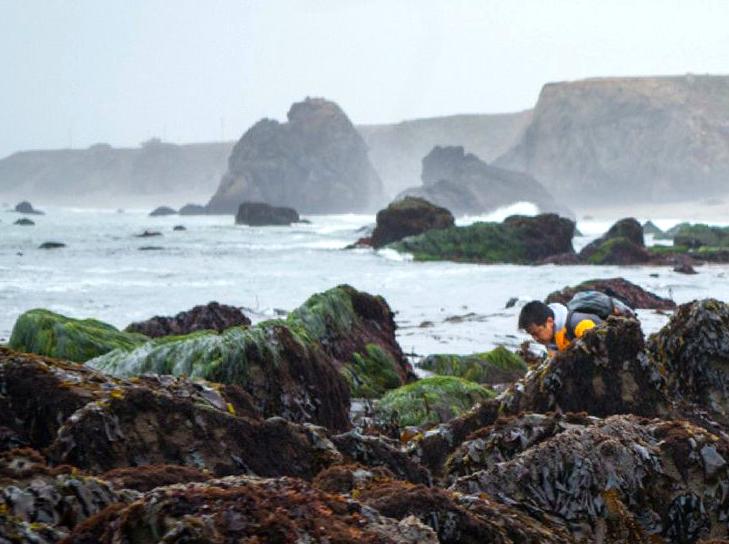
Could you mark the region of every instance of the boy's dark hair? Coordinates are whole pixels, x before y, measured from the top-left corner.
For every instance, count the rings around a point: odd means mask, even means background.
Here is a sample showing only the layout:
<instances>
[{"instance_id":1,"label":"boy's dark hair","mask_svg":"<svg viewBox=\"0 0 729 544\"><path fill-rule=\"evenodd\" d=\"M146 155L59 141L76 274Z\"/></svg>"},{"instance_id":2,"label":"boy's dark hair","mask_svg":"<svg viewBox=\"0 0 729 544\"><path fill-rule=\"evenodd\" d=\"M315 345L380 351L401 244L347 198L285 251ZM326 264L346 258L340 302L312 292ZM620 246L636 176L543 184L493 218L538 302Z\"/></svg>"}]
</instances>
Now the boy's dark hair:
<instances>
[{"instance_id":1,"label":"boy's dark hair","mask_svg":"<svg viewBox=\"0 0 729 544\"><path fill-rule=\"evenodd\" d=\"M533 325L539 326L544 325L549 317L554 318L554 312L549 306L538 300L534 300L526 304L521 310L518 322L518 328L521 329L526 330Z\"/></svg>"}]
</instances>

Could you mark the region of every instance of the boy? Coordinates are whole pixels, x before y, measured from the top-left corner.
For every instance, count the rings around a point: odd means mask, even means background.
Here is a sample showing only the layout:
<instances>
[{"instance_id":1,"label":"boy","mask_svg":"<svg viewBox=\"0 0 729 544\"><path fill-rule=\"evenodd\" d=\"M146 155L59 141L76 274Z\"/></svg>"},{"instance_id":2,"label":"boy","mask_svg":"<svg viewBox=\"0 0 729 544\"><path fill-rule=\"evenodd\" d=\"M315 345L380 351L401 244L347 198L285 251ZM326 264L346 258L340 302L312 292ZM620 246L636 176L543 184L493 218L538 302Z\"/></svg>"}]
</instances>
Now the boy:
<instances>
[{"instance_id":1,"label":"boy","mask_svg":"<svg viewBox=\"0 0 729 544\"><path fill-rule=\"evenodd\" d=\"M551 351L565 351L575 338L580 338L585 332L601 323L602 319L597 315L568 310L565 305L557 303L547 305L538 300L527 303L522 309L519 316L518 327L524 330L533 337L535 341L545 345Z\"/></svg>"}]
</instances>

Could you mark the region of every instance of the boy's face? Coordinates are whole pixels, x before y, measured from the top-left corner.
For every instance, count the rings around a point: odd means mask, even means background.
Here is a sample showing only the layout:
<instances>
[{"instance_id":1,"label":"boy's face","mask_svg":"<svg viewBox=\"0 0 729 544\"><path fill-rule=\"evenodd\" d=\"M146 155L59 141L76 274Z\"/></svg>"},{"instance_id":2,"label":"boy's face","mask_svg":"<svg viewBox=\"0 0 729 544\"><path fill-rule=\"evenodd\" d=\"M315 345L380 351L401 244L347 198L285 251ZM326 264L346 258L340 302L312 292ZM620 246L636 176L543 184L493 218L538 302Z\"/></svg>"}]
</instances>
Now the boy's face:
<instances>
[{"instance_id":1,"label":"boy's face","mask_svg":"<svg viewBox=\"0 0 729 544\"><path fill-rule=\"evenodd\" d=\"M545 323L541 325L533 325L528 328L527 331L533 338L536 342L547 345L553 341L554 333L554 320L552 317L548 317Z\"/></svg>"}]
</instances>

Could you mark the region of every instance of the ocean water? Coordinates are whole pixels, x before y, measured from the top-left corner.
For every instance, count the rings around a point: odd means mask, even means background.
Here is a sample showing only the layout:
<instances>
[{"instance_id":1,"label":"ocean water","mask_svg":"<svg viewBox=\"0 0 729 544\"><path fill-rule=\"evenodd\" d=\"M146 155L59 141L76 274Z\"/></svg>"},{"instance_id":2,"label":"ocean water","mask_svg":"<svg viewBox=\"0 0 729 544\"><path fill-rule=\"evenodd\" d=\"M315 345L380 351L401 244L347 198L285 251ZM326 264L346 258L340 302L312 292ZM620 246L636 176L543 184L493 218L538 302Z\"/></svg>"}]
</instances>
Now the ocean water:
<instances>
[{"instance_id":1,"label":"ocean water","mask_svg":"<svg viewBox=\"0 0 729 544\"><path fill-rule=\"evenodd\" d=\"M399 341L406 352L419 355L434 353L471 353L500 345L515 346L527 337L516 331L517 308L504 308L511 296L526 300L545 297L549 292L592 278L623 277L663 296L670 296L679 303L709 296L729 301L728 265L703 265L696 276L680 275L665 267L523 266L416 262L390 250L342 249L363 235L359 228L374 224L374 216L360 215L307 216L311 224L258 228L234 225L232 216L148 217L148 210L117 211L111 201L108 209L48 208L45 216L30 216L37 224L31 228L12 225L19 215L3 209L0 216L0 342L6 341L19 314L39 306L77 318L96 317L119 327L156 315L170 315L213 300L246 308L254 322L290 311L315 293L343 283L384 297L396 313ZM611 221L579 221L578 228L585 235L574 240L577 250L610 227ZM513 213L536 213L531 204L519 204L479 218L462 218L459 225L481 219L500 220ZM667 319L666 315L646 310L639 313L646 332L656 331ZM67 243L64 249L42 250L37 247L46 240ZM146 229L161 231L163 236L148 238L135 237ZM661 228L670 227L676 220L653 218ZM175 233L173 225L183 224L188 230ZM141 251L142 246L159 246L161 250Z\"/></svg>"}]
</instances>

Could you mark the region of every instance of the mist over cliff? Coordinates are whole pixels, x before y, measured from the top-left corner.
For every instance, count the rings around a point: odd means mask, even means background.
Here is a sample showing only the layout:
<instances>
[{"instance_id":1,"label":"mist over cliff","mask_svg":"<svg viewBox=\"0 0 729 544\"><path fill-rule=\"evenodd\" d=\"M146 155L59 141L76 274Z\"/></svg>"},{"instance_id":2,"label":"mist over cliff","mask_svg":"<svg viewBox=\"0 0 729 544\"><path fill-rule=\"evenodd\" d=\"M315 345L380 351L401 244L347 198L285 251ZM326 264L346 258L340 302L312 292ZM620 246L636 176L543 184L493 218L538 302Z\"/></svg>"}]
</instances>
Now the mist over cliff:
<instances>
[{"instance_id":1,"label":"mist over cliff","mask_svg":"<svg viewBox=\"0 0 729 544\"><path fill-rule=\"evenodd\" d=\"M675 76L595 79L544 85L530 124L515 147L495 162L499 166L526 172L534 176L557 197L573 205L594 205L692 200L729 194L729 76Z\"/></svg>"}]
</instances>

